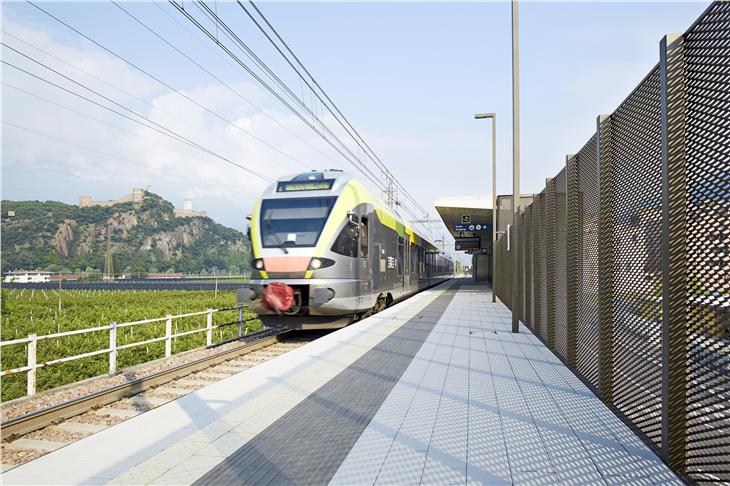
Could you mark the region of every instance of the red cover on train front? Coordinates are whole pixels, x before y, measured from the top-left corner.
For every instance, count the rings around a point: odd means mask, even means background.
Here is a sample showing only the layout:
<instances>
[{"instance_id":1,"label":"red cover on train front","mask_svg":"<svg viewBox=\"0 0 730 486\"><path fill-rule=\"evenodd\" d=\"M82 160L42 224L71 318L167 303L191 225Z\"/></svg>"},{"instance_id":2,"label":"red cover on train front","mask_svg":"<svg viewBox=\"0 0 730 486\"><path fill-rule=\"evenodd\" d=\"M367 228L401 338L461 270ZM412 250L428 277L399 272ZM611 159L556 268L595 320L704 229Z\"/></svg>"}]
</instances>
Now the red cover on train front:
<instances>
[{"instance_id":1,"label":"red cover on train front","mask_svg":"<svg viewBox=\"0 0 730 486\"><path fill-rule=\"evenodd\" d=\"M294 303L294 289L285 283L279 282L274 282L265 287L263 294L263 300L270 308L278 313L284 312L290 309Z\"/></svg>"}]
</instances>

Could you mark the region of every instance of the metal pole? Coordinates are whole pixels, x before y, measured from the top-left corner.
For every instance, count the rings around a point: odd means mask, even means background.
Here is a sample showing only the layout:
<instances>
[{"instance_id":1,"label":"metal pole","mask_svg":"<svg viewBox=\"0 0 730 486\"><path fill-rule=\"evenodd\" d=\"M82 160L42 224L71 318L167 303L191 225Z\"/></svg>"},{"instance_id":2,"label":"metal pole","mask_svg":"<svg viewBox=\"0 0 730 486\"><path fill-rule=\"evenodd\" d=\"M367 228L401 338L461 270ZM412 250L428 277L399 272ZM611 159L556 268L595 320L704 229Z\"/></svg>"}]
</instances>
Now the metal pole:
<instances>
[{"instance_id":1,"label":"metal pole","mask_svg":"<svg viewBox=\"0 0 730 486\"><path fill-rule=\"evenodd\" d=\"M518 243L519 239L517 223L519 216L521 198L520 191L520 144L519 121L519 63L518 20L518 0L512 0L512 70L513 92L513 217L512 221L513 235L512 248L515 256L512 260L513 272L512 325L512 333L519 333L519 315L518 310L520 306L519 273Z\"/></svg>"},{"instance_id":2,"label":"metal pole","mask_svg":"<svg viewBox=\"0 0 730 486\"><path fill-rule=\"evenodd\" d=\"M687 439L691 410L688 403L687 390L689 373L687 355L689 333L687 311L687 252L693 251L687 247L687 205L691 197L687 192L688 169L686 141L686 93L683 36L675 34L665 36L660 43L660 80L662 183L662 304L662 342L661 433L662 457L672 469L686 473L688 460Z\"/></svg>"},{"instance_id":3,"label":"metal pole","mask_svg":"<svg viewBox=\"0 0 730 486\"><path fill-rule=\"evenodd\" d=\"M492 302L495 303L496 299L495 285L496 281L496 247L497 235L496 216L497 206L496 183L496 112L492 119L492 228L493 226L492 235Z\"/></svg>"}]
</instances>

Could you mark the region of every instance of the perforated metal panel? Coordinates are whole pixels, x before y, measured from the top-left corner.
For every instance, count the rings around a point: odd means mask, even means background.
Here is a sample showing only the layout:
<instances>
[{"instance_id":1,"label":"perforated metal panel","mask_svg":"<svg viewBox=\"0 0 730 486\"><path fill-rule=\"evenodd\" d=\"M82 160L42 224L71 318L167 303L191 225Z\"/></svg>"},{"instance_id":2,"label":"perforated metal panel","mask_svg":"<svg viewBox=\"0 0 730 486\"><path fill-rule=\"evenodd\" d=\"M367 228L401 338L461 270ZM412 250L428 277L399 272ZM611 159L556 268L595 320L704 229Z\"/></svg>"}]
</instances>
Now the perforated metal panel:
<instances>
[{"instance_id":1,"label":"perforated metal panel","mask_svg":"<svg viewBox=\"0 0 730 486\"><path fill-rule=\"evenodd\" d=\"M701 483L730 483L730 3L714 2L684 36L668 36L661 43L661 61L611 116L599 116L597 132L569 162L569 171L562 170L528 208L520 229L524 307L518 310L548 346L594 386L672 467ZM511 254L503 240L503 278L499 285L508 300L512 289ZM566 322L570 325L571 339L566 339Z\"/></svg>"},{"instance_id":2,"label":"perforated metal panel","mask_svg":"<svg viewBox=\"0 0 730 486\"><path fill-rule=\"evenodd\" d=\"M659 71L656 67L642 83L612 115L611 154L613 165L614 263L614 350L613 354L614 380L614 404L659 447L661 438L661 295L662 291L661 278L661 140Z\"/></svg>"},{"instance_id":3,"label":"perforated metal panel","mask_svg":"<svg viewBox=\"0 0 730 486\"><path fill-rule=\"evenodd\" d=\"M534 287L533 278L533 232L532 228L533 210L533 205L529 205L525 210L524 217L525 222L523 230L524 266L524 273L525 283L524 288L525 314L524 323L534 331L534 296L533 291Z\"/></svg>"},{"instance_id":4,"label":"perforated metal panel","mask_svg":"<svg viewBox=\"0 0 730 486\"><path fill-rule=\"evenodd\" d=\"M535 328L538 335L545 341L547 340L547 295L546 272L546 254L545 231L544 227L545 221L545 192L544 190L535 198L533 220L534 264L535 300Z\"/></svg>"},{"instance_id":5,"label":"perforated metal panel","mask_svg":"<svg viewBox=\"0 0 730 486\"><path fill-rule=\"evenodd\" d=\"M555 275L554 285L555 305L555 328L556 350L563 358L567 358L567 334L566 330L567 312L567 202L566 198L567 182L566 170L564 167L554 179L555 197Z\"/></svg>"},{"instance_id":6,"label":"perforated metal panel","mask_svg":"<svg viewBox=\"0 0 730 486\"><path fill-rule=\"evenodd\" d=\"M686 128L687 186L686 201L687 235L686 245L687 291L686 313L688 338L687 439L688 471L695 479L730 482L730 144L728 140L730 132L730 3L715 3L706 14L684 37L684 48L686 99Z\"/></svg>"},{"instance_id":7,"label":"perforated metal panel","mask_svg":"<svg viewBox=\"0 0 730 486\"><path fill-rule=\"evenodd\" d=\"M581 233L580 264L580 273L579 289L577 297L579 310L577 366L580 373L594 386L598 387L598 223L598 184L596 142L595 134L577 154L578 173L580 196L580 219L579 224Z\"/></svg>"},{"instance_id":8,"label":"perforated metal panel","mask_svg":"<svg viewBox=\"0 0 730 486\"><path fill-rule=\"evenodd\" d=\"M519 301L520 305L520 312L519 317L523 324L525 323L525 316L527 313L527 299L524 298L525 292L526 284L525 274L526 276L525 267L525 213L521 212L519 222L517 228L518 229L517 234L521 244L516 246L520 257L519 276L520 295L522 296Z\"/></svg>"}]
</instances>

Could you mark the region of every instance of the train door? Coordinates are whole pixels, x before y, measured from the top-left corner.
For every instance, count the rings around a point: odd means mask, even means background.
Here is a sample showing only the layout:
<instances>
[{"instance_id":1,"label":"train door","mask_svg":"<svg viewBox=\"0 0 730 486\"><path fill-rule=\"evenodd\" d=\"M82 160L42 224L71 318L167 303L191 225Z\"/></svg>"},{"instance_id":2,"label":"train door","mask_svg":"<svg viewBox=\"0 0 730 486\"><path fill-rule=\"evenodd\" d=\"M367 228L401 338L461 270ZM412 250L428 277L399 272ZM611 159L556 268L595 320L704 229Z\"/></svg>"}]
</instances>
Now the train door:
<instances>
[{"instance_id":1,"label":"train door","mask_svg":"<svg viewBox=\"0 0 730 486\"><path fill-rule=\"evenodd\" d=\"M373 289L373 275L371 261L370 242L371 240L369 220L367 216L360 217L359 240L359 246L358 270L360 285L360 295L364 296L366 302L370 302ZM375 258L380 257L377 254Z\"/></svg>"},{"instance_id":2,"label":"train door","mask_svg":"<svg viewBox=\"0 0 730 486\"><path fill-rule=\"evenodd\" d=\"M410 253L410 239L406 238L404 246L404 276L403 280L404 292L408 292L410 285L410 274L411 270Z\"/></svg>"},{"instance_id":3,"label":"train door","mask_svg":"<svg viewBox=\"0 0 730 486\"><path fill-rule=\"evenodd\" d=\"M404 256L405 248L405 242L403 237L397 236L397 260L396 265L397 275L397 279L394 286L396 291L398 291L399 295L403 292L405 280L405 260Z\"/></svg>"}]
</instances>

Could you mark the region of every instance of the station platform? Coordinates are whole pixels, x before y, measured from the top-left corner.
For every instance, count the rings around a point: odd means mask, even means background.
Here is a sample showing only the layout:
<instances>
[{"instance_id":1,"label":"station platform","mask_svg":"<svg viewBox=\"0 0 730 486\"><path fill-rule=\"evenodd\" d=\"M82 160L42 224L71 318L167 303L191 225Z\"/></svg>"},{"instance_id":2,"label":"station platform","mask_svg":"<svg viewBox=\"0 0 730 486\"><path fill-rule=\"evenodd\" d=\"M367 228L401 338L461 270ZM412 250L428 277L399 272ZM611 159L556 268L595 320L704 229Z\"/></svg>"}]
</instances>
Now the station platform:
<instances>
[{"instance_id":1,"label":"station platform","mask_svg":"<svg viewBox=\"0 0 730 486\"><path fill-rule=\"evenodd\" d=\"M519 334L510 333L510 311L500 303L492 304L488 287L457 279L421 293L382 312L269 361L55 451L2 474L2 484L327 484L356 485L389 484L683 484L668 467L524 326Z\"/></svg>"}]
</instances>

